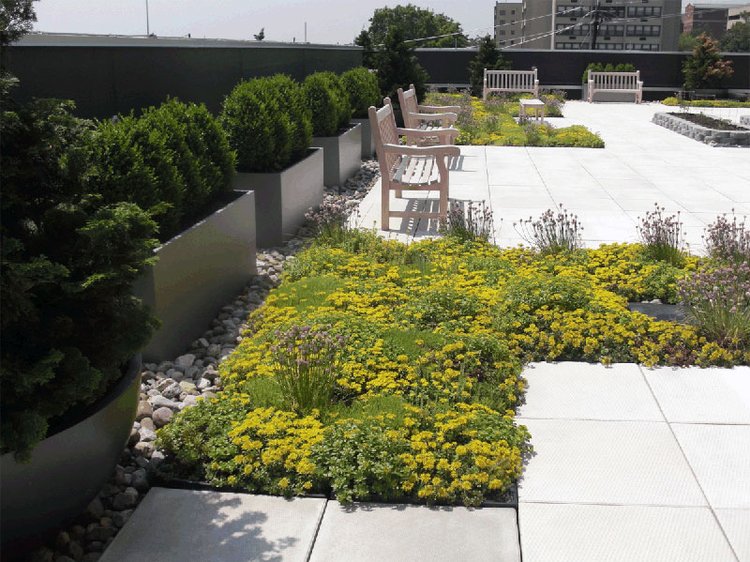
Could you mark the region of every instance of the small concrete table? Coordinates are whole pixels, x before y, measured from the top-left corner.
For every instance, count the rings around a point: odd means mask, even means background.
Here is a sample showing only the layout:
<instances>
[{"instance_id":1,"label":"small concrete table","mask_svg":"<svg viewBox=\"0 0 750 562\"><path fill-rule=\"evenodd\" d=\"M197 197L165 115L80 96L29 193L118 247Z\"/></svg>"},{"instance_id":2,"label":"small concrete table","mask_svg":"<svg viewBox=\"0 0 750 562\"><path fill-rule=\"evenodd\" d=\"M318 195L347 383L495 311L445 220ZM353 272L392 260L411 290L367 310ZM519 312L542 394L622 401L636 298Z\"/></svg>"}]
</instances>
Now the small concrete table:
<instances>
[{"instance_id":1,"label":"small concrete table","mask_svg":"<svg viewBox=\"0 0 750 562\"><path fill-rule=\"evenodd\" d=\"M519 121L525 118L527 114L527 109L530 108L534 110L535 119L540 120L540 109L541 111L541 122L544 123L545 111L545 104L542 100L533 98L535 99L520 99Z\"/></svg>"}]
</instances>

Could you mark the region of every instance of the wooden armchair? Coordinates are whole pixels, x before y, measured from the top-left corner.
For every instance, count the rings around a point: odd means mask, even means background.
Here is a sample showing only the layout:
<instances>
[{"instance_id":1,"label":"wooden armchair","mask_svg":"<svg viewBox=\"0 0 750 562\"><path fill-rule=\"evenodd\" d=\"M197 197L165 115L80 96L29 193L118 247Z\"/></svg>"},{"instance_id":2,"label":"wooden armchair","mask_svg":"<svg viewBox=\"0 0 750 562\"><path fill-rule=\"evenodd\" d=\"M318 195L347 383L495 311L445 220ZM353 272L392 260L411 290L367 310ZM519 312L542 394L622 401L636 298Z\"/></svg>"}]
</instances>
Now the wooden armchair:
<instances>
[{"instance_id":1,"label":"wooden armchair","mask_svg":"<svg viewBox=\"0 0 750 562\"><path fill-rule=\"evenodd\" d=\"M460 156L460 149L456 146L441 145L433 146L412 146L400 144L400 137L405 135L410 142L435 136L433 132L416 129L397 128L392 106L389 98L384 98L384 107L378 110L373 105L369 109L369 117L381 174L381 197L382 205L381 226L382 230L390 230L390 217L446 219L448 209L448 184L449 176L446 158ZM402 190L439 191L439 209L438 213L426 211L390 211L390 191L396 191L396 197L402 198Z\"/></svg>"},{"instance_id":2,"label":"wooden armchair","mask_svg":"<svg viewBox=\"0 0 750 562\"><path fill-rule=\"evenodd\" d=\"M412 83L406 93L401 87L397 91L401 110L406 128L423 130L432 132L432 140L440 144L454 144L455 140L459 133L457 129L450 127L457 119L457 113L462 109L458 106L427 106L418 104L415 87ZM421 144L429 143L430 137L427 137Z\"/></svg>"}]
</instances>

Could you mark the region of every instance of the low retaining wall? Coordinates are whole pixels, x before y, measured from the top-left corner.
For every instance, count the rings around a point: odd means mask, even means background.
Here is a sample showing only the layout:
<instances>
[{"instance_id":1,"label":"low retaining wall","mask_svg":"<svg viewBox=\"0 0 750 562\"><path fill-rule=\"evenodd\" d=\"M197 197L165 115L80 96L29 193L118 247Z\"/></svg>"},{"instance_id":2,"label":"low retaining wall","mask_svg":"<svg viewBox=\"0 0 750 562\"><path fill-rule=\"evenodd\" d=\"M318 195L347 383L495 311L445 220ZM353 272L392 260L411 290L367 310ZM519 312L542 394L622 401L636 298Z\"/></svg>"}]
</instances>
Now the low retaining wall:
<instances>
[{"instance_id":1,"label":"low retaining wall","mask_svg":"<svg viewBox=\"0 0 750 562\"><path fill-rule=\"evenodd\" d=\"M707 144L722 146L750 146L750 130L744 131L726 131L714 129L710 129L670 114L666 113L656 113L653 118L654 123L683 135Z\"/></svg>"}]
</instances>

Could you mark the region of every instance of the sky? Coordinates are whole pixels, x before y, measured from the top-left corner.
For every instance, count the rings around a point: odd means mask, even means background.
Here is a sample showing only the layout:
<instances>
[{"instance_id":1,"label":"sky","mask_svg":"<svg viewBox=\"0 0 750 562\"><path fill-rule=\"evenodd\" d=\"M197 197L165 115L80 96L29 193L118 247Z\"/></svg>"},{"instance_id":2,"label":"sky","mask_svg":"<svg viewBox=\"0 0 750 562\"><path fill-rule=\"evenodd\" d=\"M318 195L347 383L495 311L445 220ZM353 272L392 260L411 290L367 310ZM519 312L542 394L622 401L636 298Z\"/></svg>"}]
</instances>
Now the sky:
<instances>
[{"instance_id":1,"label":"sky","mask_svg":"<svg viewBox=\"0 0 750 562\"><path fill-rule=\"evenodd\" d=\"M133 35L146 35L146 6L148 6L149 30L159 36L185 36L189 33L195 38L251 39L264 27L266 41L304 41L307 22L307 41L313 43L348 44L366 27L375 9L409 3L444 14L459 22L468 36L484 35L492 32L494 0L444 0L389 2L382 0L77 0L41 0L34 3L38 20L34 26L35 31L52 32ZM696 3L746 4L748 0L692 0ZM690 0L683 0L684 6Z\"/></svg>"}]
</instances>

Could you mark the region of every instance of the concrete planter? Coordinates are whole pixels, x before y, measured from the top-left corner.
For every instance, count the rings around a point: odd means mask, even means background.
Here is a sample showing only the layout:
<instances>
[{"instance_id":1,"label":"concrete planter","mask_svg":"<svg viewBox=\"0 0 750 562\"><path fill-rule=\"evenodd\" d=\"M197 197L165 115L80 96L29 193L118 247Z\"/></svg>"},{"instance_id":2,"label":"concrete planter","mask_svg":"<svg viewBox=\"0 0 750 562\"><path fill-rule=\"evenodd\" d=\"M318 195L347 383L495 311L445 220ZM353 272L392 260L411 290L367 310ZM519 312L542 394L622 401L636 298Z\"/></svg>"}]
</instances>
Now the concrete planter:
<instances>
[{"instance_id":1,"label":"concrete planter","mask_svg":"<svg viewBox=\"0 0 750 562\"><path fill-rule=\"evenodd\" d=\"M375 153L374 146L374 140L372 136L372 130L371 130L369 118L358 118L352 119L352 123L361 124L362 128L361 137L362 140L361 144L362 148L361 155L361 159L372 159Z\"/></svg>"},{"instance_id":2,"label":"concrete planter","mask_svg":"<svg viewBox=\"0 0 750 562\"><path fill-rule=\"evenodd\" d=\"M238 189L252 189L255 193L255 217L258 247L268 247L280 245L284 240L294 235L304 220L305 213L312 207L318 207L322 201L324 190L324 151L320 148L312 148L304 159L280 172L272 173L236 173L233 180L233 186Z\"/></svg>"},{"instance_id":3,"label":"concrete planter","mask_svg":"<svg viewBox=\"0 0 750 562\"><path fill-rule=\"evenodd\" d=\"M744 115L740 117L740 124L745 127L750 128L750 115Z\"/></svg>"},{"instance_id":4,"label":"concrete planter","mask_svg":"<svg viewBox=\"0 0 750 562\"><path fill-rule=\"evenodd\" d=\"M361 165L362 139L362 125L358 123L351 125L349 129L336 137L313 137L312 146L324 148L324 182L326 186L341 185L358 171Z\"/></svg>"},{"instance_id":5,"label":"concrete planter","mask_svg":"<svg viewBox=\"0 0 750 562\"><path fill-rule=\"evenodd\" d=\"M105 395L75 418L38 444L33 450L30 463L17 463L10 452L0 457L0 534L2 538L3 558L22 552L41 541L84 511L110 476L128 439L136 413L140 387L141 357L137 357L131 360L122 379Z\"/></svg>"},{"instance_id":6,"label":"concrete planter","mask_svg":"<svg viewBox=\"0 0 750 562\"><path fill-rule=\"evenodd\" d=\"M656 113L653 118L653 122L668 129L698 141L708 144L719 146L737 146L750 147L750 130L727 131L707 128L691 122L674 115L666 113Z\"/></svg>"},{"instance_id":7,"label":"concrete planter","mask_svg":"<svg viewBox=\"0 0 750 562\"><path fill-rule=\"evenodd\" d=\"M158 261L134 284L133 293L147 303L162 325L143 352L144 359L151 361L171 359L183 352L193 340L200 336L215 317L218 310L242 289L256 271L255 196L253 192L244 191L241 196L187 230L168 241L156 250Z\"/></svg>"}]
</instances>

